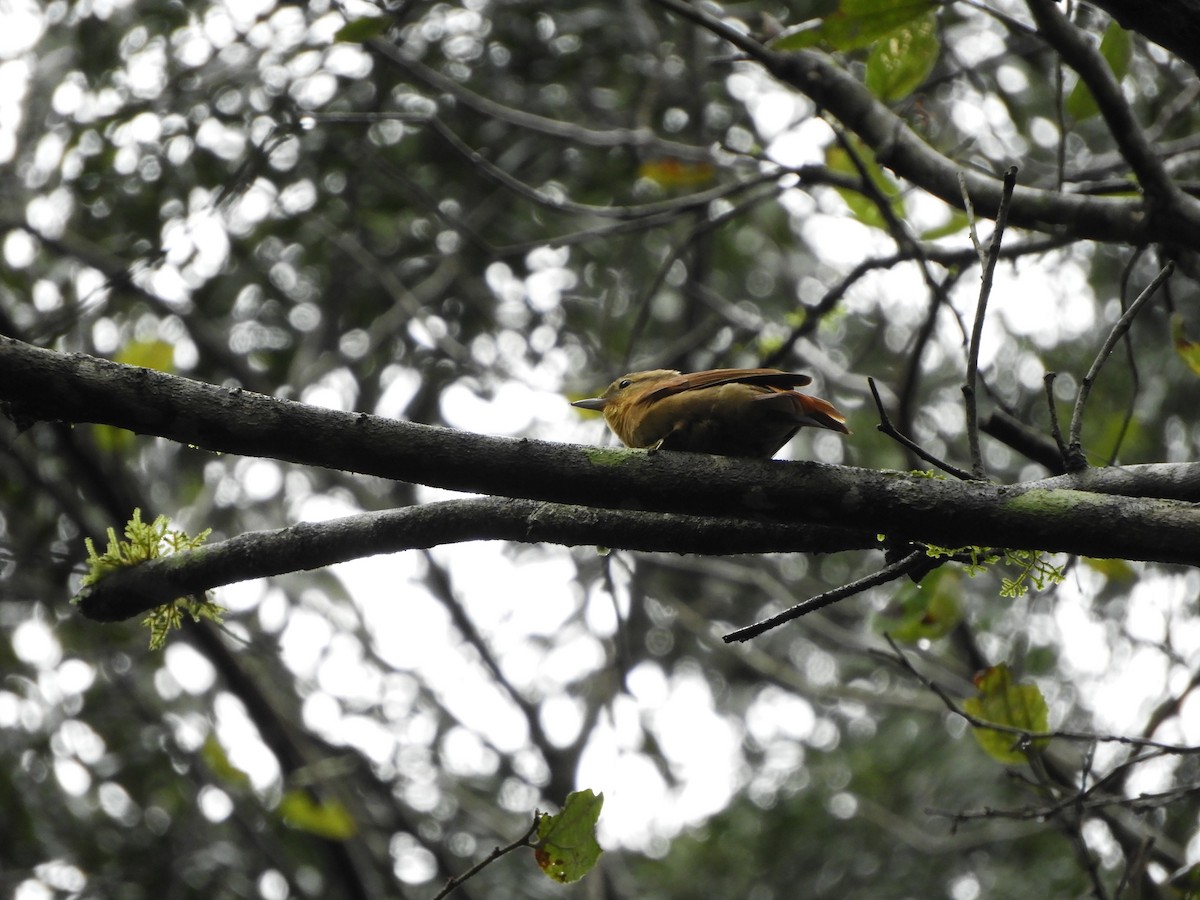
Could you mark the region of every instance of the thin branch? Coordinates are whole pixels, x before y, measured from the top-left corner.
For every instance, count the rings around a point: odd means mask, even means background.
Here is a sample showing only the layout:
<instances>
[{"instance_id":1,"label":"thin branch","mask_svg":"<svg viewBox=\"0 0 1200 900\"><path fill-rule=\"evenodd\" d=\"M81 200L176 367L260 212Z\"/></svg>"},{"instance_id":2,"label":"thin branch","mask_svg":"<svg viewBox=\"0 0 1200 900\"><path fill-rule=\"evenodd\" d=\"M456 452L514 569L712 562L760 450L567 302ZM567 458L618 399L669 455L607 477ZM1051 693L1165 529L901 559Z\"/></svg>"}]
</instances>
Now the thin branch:
<instances>
[{"instance_id":1,"label":"thin branch","mask_svg":"<svg viewBox=\"0 0 1200 900\"><path fill-rule=\"evenodd\" d=\"M1057 377L1057 372L1047 372L1044 376L1043 380L1047 403L1052 435L1062 459L1062 472L1069 471L1068 465L1069 451L1061 430L1054 393L1054 383Z\"/></svg>"},{"instance_id":2,"label":"thin branch","mask_svg":"<svg viewBox=\"0 0 1200 900\"><path fill-rule=\"evenodd\" d=\"M936 682L922 674L890 635L885 633L884 637L894 652L896 660L920 683L938 697L950 712L961 718L971 727L1011 735L1022 742L1046 741L1056 739L1087 743L1112 743L1147 749L1153 749L1169 755L1200 755L1200 746L1180 745L1121 735L1109 735L1060 729L1039 732L982 719L966 711Z\"/></svg>"},{"instance_id":3,"label":"thin branch","mask_svg":"<svg viewBox=\"0 0 1200 900\"><path fill-rule=\"evenodd\" d=\"M1012 166L1005 172L1002 199L996 216L995 227L984 267L968 355L966 382L963 387L966 409L968 443L974 479L983 479L984 471L980 449L976 390L979 350L988 301L993 282L994 271L1000 255L1000 250L1016 181L1017 167Z\"/></svg>"},{"instance_id":4,"label":"thin branch","mask_svg":"<svg viewBox=\"0 0 1200 900\"><path fill-rule=\"evenodd\" d=\"M598 205L581 203L547 192L518 179L473 148L437 116L423 113L308 113L303 118L318 122L352 123L356 122L369 123L385 118L430 128L458 154L487 178L523 198L546 209L565 214L594 216L605 219L632 220L705 207L714 200L723 199L777 178L778 172L760 172L733 182L676 198L635 205Z\"/></svg>"},{"instance_id":5,"label":"thin branch","mask_svg":"<svg viewBox=\"0 0 1200 900\"><path fill-rule=\"evenodd\" d=\"M1062 458L1062 454L1054 440L1039 430L1032 427L1014 415L1001 409L995 409L979 423L981 431L1030 460L1040 464L1054 474L1064 474L1066 470Z\"/></svg>"},{"instance_id":6,"label":"thin branch","mask_svg":"<svg viewBox=\"0 0 1200 900\"><path fill-rule=\"evenodd\" d=\"M602 148L629 147L645 152L650 151L664 156L695 162L713 162L714 154L710 147L692 145L661 138L649 127L598 129L546 117L502 104L474 92L461 83L428 67L382 37L367 41L369 47L437 90L452 96L455 101L489 118L575 144Z\"/></svg>"},{"instance_id":7,"label":"thin branch","mask_svg":"<svg viewBox=\"0 0 1200 900\"><path fill-rule=\"evenodd\" d=\"M922 549L911 553L868 576L810 598L774 616L729 633L723 636L724 643L729 643L746 641L787 622L830 605L840 600L863 592L870 588L896 580L914 570L929 557Z\"/></svg>"},{"instance_id":8,"label":"thin branch","mask_svg":"<svg viewBox=\"0 0 1200 900\"><path fill-rule=\"evenodd\" d=\"M1069 471L1078 471L1087 467L1086 458L1082 450L1081 437L1084 410L1093 385L1104 363L1112 353L1117 343L1129 329L1135 317L1163 283L1170 277L1174 270L1174 261L1169 261L1125 312L1114 326L1080 385L1069 430L1067 466Z\"/></svg>"},{"instance_id":9,"label":"thin branch","mask_svg":"<svg viewBox=\"0 0 1200 900\"><path fill-rule=\"evenodd\" d=\"M972 474L932 455L911 439L896 429L889 417L873 377L868 377L869 388L875 401L880 420L877 430L900 443L921 459L962 480L973 480Z\"/></svg>"},{"instance_id":10,"label":"thin branch","mask_svg":"<svg viewBox=\"0 0 1200 900\"><path fill-rule=\"evenodd\" d=\"M1107 465L1114 465L1118 458L1134 416L1141 382L1136 353L1128 331L1121 339L1125 349L1131 385L1130 396L1123 415L1121 424L1108 457ZM1120 297L1123 313L1127 308L1126 304L1133 272L1146 248L1137 248L1130 257L1123 269L1120 282Z\"/></svg>"},{"instance_id":11,"label":"thin branch","mask_svg":"<svg viewBox=\"0 0 1200 900\"><path fill-rule=\"evenodd\" d=\"M925 461L940 469L945 473L966 481L972 480L971 473L936 457L911 438L899 432L888 415L888 410L883 407L883 399L874 378L867 378L866 382L871 390L871 396L875 398L875 407L880 415L880 424L876 425L876 429L904 446Z\"/></svg>"},{"instance_id":12,"label":"thin branch","mask_svg":"<svg viewBox=\"0 0 1200 900\"><path fill-rule=\"evenodd\" d=\"M503 856L522 847L528 847L533 846L533 837L537 830L541 816L540 812L535 812L532 823L529 828L523 835L504 847L496 846L489 855L461 875L449 879L443 887L431 900L442 900L471 878Z\"/></svg>"},{"instance_id":13,"label":"thin branch","mask_svg":"<svg viewBox=\"0 0 1200 900\"><path fill-rule=\"evenodd\" d=\"M1054 0L1030 0L1028 6L1042 36L1077 73L1092 95L1116 144L1131 167L1152 206L1158 207L1157 211L1190 207L1195 211L1195 203L1184 195L1173 182L1133 113L1111 68L1094 45L1068 21Z\"/></svg>"},{"instance_id":14,"label":"thin branch","mask_svg":"<svg viewBox=\"0 0 1200 900\"><path fill-rule=\"evenodd\" d=\"M967 221L970 239L978 261L981 267L986 265L986 255L977 232L975 211L970 195L964 171L960 170L957 174L963 202L963 208Z\"/></svg>"},{"instance_id":15,"label":"thin branch","mask_svg":"<svg viewBox=\"0 0 1200 900\"><path fill-rule=\"evenodd\" d=\"M614 511L533 501L474 498L370 512L319 522L306 522L273 531L248 532L191 552L183 552L122 569L81 590L76 599L84 615L99 621L125 620L181 596L195 594L238 581L318 568L362 557L474 540L500 540L657 551L703 553L705 545L714 554L832 550L847 548L844 538L823 546L810 538L842 532L816 526L758 522L734 519L688 517ZM850 543L861 549L869 545L870 537L861 535Z\"/></svg>"},{"instance_id":16,"label":"thin branch","mask_svg":"<svg viewBox=\"0 0 1200 900\"><path fill-rule=\"evenodd\" d=\"M962 166L933 148L899 116L871 94L859 80L826 55L816 51L775 52L743 32L707 12L706 7L681 0L653 0L659 6L706 29L739 48L779 80L799 90L840 121L871 147L880 163L918 187L959 208L962 203L958 179ZM1190 204L1172 210L1174 217L1147 216L1142 198L1093 198L1023 186L1015 192L1011 220L1016 225L1065 233L1081 238L1116 240L1138 245L1159 239L1177 243L1200 242L1200 208ZM998 206L1002 192L1001 180L983 172L968 170L964 173L976 205Z\"/></svg>"},{"instance_id":17,"label":"thin branch","mask_svg":"<svg viewBox=\"0 0 1200 900\"><path fill-rule=\"evenodd\" d=\"M857 282L873 271L893 268L897 265L917 259L911 250L902 250L889 255L865 260L859 263L816 303L802 307L804 314L801 322L795 326L779 347L762 361L762 365L772 367L779 365L789 355L794 344L799 340L815 332L826 315L831 312ZM1024 256L1052 251L1073 242L1073 237L1051 236L1009 245L1000 252L1003 259L1016 259ZM972 250L949 250L942 247L928 246L922 248L922 253L928 261L953 270L966 266L976 259ZM945 293L947 285L943 283L941 292Z\"/></svg>"}]
</instances>

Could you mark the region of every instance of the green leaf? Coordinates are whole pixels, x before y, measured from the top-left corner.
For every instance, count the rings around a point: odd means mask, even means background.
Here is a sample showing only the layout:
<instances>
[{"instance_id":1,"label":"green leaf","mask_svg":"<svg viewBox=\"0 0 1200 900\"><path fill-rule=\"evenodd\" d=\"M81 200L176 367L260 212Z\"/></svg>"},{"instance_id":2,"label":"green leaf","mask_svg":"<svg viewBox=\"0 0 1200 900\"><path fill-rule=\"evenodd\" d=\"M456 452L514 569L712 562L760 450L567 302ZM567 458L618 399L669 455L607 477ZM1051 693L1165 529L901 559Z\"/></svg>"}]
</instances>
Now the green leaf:
<instances>
[{"instance_id":1,"label":"green leaf","mask_svg":"<svg viewBox=\"0 0 1200 900\"><path fill-rule=\"evenodd\" d=\"M559 815L543 815L538 822L537 843L534 849L536 861L548 877L562 883L574 882L589 872L598 860L602 850L595 838L595 828L603 803L603 794L594 794L590 789L569 794Z\"/></svg>"},{"instance_id":2,"label":"green leaf","mask_svg":"<svg viewBox=\"0 0 1200 900\"><path fill-rule=\"evenodd\" d=\"M903 218L903 205L899 189L895 183L875 161L870 150L854 140L856 152L864 163L870 178L882 195L889 200L892 210L898 218ZM835 188L846 203L854 217L863 224L887 231L887 223L878 206L870 199L859 191L841 188ZM859 172L847 151L835 143L827 149L825 163L831 170L857 176Z\"/></svg>"},{"instance_id":3,"label":"green leaf","mask_svg":"<svg viewBox=\"0 0 1200 900\"><path fill-rule=\"evenodd\" d=\"M878 632L886 632L899 642L912 643L922 640L935 640L951 632L963 616L960 603L962 573L957 569L944 567L928 574L919 585L908 584L900 593L896 610L890 610L876 617L873 625Z\"/></svg>"},{"instance_id":4,"label":"green leaf","mask_svg":"<svg viewBox=\"0 0 1200 900\"><path fill-rule=\"evenodd\" d=\"M876 97L886 103L899 101L917 89L926 79L936 63L940 52L936 15L930 12L893 30L879 39L872 48L867 61L865 84Z\"/></svg>"},{"instance_id":5,"label":"green leaf","mask_svg":"<svg viewBox=\"0 0 1200 900\"><path fill-rule=\"evenodd\" d=\"M964 212L952 210L948 221L940 226L936 226L921 233L920 238L926 241L930 241L958 234L965 230L969 222Z\"/></svg>"},{"instance_id":6,"label":"green leaf","mask_svg":"<svg viewBox=\"0 0 1200 900\"><path fill-rule=\"evenodd\" d=\"M168 372L174 372L174 347L171 343L158 339L152 340L137 340L129 342L114 356L114 361L122 364Z\"/></svg>"},{"instance_id":7,"label":"green leaf","mask_svg":"<svg viewBox=\"0 0 1200 900\"><path fill-rule=\"evenodd\" d=\"M839 4L839 0L796 0L790 6L788 20L792 22L800 23L827 16L837 11Z\"/></svg>"},{"instance_id":8,"label":"green leaf","mask_svg":"<svg viewBox=\"0 0 1200 900\"><path fill-rule=\"evenodd\" d=\"M1176 352L1189 368L1196 374L1200 374L1200 343L1191 340L1185 330L1183 317L1177 313L1173 313L1170 322L1172 341Z\"/></svg>"},{"instance_id":9,"label":"green leaf","mask_svg":"<svg viewBox=\"0 0 1200 900\"><path fill-rule=\"evenodd\" d=\"M201 749L201 758L218 781L238 790L245 790L251 788L251 780L246 772L232 764L225 750L218 740L214 735L209 733Z\"/></svg>"},{"instance_id":10,"label":"green leaf","mask_svg":"<svg viewBox=\"0 0 1200 900\"><path fill-rule=\"evenodd\" d=\"M360 18L347 23L334 34L334 40L340 42L361 43L385 33L392 21L389 16L377 16Z\"/></svg>"},{"instance_id":11,"label":"green leaf","mask_svg":"<svg viewBox=\"0 0 1200 900\"><path fill-rule=\"evenodd\" d=\"M333 840L346 840L357 834L357 826L350 814L343 805L335 801L317 802L307 791L300 789L290 789L284 793L279 804L278 811L286 824L295 829Z\"/></svg>"},{"instance_id":12,"label":"green leaf","mask_svg":"<svg viewBox=\"0 0 1200 900\"><path fill-rule=\"evenodd\" d=\"M1124 560L1116 559L1102 559L1085 557L1080 560L1085 566L1101 574L1109 581L1120 584L1131 584L1136 581L1137 575L1130 563Z\"/></svg>"},{"instance_id":13,"label":"green leaf","mask_svg":"<svg viewBox=\"0 0 1200 900\"><path fill-rule=\"evenodd\" d=\"M1005 663L983 670L974 680L980 694L963 701L963 710L977 719L1032 733L1042 733L1048 731L1048 708L1041 692L1034 684L1013 683L1011 672ZM1019 735L985 728L974 728L973 733L984 751L1002 764L1019 764L1026 761L1028 748L1045 746L1046 738L1023 742Z\"/></svg>"},{"instance_id":14,"label":"green leaf","mask_svg":"<svg viewBox=\"0 0 1200 900\"><path fill-rule=\"evenodd\" d=\"M940 5L936 0L842 0L838 9L823 17L820 25L786 32L770 44L773 50L786 51L822 45L834 50L848 51L867 47L891 32L928 13Z\"/></svg>"},{"instance_id":15,"label":"green leaf","mask_svg":"<svg viewBox=\"0 0 1200 900\"><path fill-rule=\"evenodd\" d=\"M1128 71L1132 53L1132 41L1129 32L1122 28L1115 22L1110 22L1101 41L1100 52L1119 82ZM1065 111L1076 121L1082 121L1097 114L1099 109L1091 92L1082 80L1077 82L1066 102Z\"/></svg>"},{"instance_id":16,"label":"green leaf","mask_svg":"<svg viewBox=\"0 0 1200 900\"><path fill-rule=\"evenodd\" d=\"M174 346L166 341L155 339L130 341L114 357L114 361L128 365L168 372L174 372ZM108 425L94 425L92 431L97 448L105 453L116 454L128 451L133 448L135 437L134 432Z\"/></svg>"}]
</instances>

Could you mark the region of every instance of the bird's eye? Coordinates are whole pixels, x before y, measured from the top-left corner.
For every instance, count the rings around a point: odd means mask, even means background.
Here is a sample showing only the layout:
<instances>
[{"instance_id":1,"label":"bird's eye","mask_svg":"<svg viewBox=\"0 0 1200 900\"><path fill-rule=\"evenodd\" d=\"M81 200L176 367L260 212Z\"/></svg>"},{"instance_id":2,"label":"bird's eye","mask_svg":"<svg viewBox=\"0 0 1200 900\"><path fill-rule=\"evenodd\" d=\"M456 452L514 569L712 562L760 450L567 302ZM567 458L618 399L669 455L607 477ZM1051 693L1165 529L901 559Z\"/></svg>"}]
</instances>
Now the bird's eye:
<instances>
[{"instance_id":1,"label":"bird's eye","mask_svg":"<svg viewBox=\"0 0 1200 900\"><path fill-rule=\"evenodd\" d=\"M632 383L630 379L621 379L618 383L618 389L622 390L628 388Z\"/></svg>"}]
</instances>

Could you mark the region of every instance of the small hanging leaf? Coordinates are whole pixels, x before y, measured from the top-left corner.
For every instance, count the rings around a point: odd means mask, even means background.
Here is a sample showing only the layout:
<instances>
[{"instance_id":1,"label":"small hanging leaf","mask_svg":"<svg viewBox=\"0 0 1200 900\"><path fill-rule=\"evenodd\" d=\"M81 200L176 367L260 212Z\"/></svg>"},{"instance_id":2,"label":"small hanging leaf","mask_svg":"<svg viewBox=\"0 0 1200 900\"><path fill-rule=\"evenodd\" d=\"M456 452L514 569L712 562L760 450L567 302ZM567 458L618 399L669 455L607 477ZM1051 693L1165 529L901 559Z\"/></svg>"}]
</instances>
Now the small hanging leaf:
<instances>
[{"instance_id":1,"label":"small hanging leaf","mask_svg":"<svg viewBox=\"0 0 1200 900\"><path fill-rule=\"evenodd\" d=\"M944 567L926 575L919 585L909 584L901 590L895 603L874 621L875 630L890 634L895 640L906 643L914 643L920 640L935 640L951 632L962 618L960 600L962 575L958 569Z\"/></svg>"},{"instance_id":2,"label":"small hanging leaf","mask_svg":"<svg viewBox=\"0 0 1200 900\"><path fill-rule=\"evenodd\" d=\"M166 372L174 372L174 347L171 343L158 339L151 340L137 340L127 343L113 358L118 363Z\"/></svg>"},{"instance_id":3,"label":"small hanging leaf","mask_svg":"<svg viewBox=\"0 0 1200 900\"><path fill-rule=\"evenodd\" d=\"M383 16L359 18L347 23L334 34L334 40L340 42L361 43L385 33L391 22L390 17Z\"/></svg>"},{"instance_id":4,"label":"small hanging leaf","mask_svg":"<svg viewBox=\"0 0 1200 900\"><path fill-rule=\"evenodd\" d=\"M1112 582L1120 584L1132 584L1136 579L1136 572L1128 561L1116 559L1103 559L1084 557L1080 561L1090 569L1099 573Z\"/></svg>"},{"instance_id":5,"label":"small hanging leaf","mask_svg":"<svg viewBox=\"0 0 1200 900\"><path fill-rule=\"evenodd\" d=\"M821 25L786 32L771 44L772 49L779 51L797 50L819 45L835 50L845 51L866 48L880 38L935 9L940 4L934 0L842 0L838 9L822 17Z\"/></svg>"},{"instance_id":6,"label":"small hanging leaf","mask_svg":"<svg viewBox=\"0 0 1200 900\"><path fill-rule=\"evenodd\" d=\"M157 339L151 340L137 340L127 343L114 357L114 361L127 365L167 372L174 372L174 346L168 342ZM101 451L112 454L122 453L130 450L134 447L135 436L133 432L110 425L94 425L92 429L96 445Z\"/></svg>"},{"instance_id":7,"label":"small hanging leaf","mask_svg":"<svg viewBox=\"0 0 1200 900\"><path fill-rule=\"evenodd\" d=\"M967 228L969 221L965 213L957 210L952 210L946 223L921 232L920 238L925 241L931 241L941 238L959 234Z\"/></svg>"},{"instance_id":8,"label":"small hanging leaf","mask_svg":"<svg viewBox=\"0 0 1200 900\"><path fill-rule=\"evenodd\" d=\"M930 12L895 29L880 38L873 46L868 57L865 80L866 87L883 102L892 103L907 97L923 83L936 64L940 51L936 15Z\"/></svg>"},{"instance_id":9,"label":"small hanging leaf","mask_svg":"<svg viewBox=\"0 0 1200 900\"><path fill-rule=\"evenodd\" d=\"M876 162L870 150L855 140L854 144L860 159L864 162L870 178L880 193L889 200L890 206L898 218L903 218L903 203L898 186ZM859 191L841 188L835 188L857 220L867 226L887 230L887 222L876 203ZM833 144L826 151L826 165L833 171L858 176L858 170L848 153L839 145Z\"/></svg>"},{"instance_id":10,"label":"small hanging leaf","mask_svg":"<svg viewBox=\"0 0 1200 900\"><path fill-rule=\"evenodd\" d=\"M1101 41L1100 52L1119 82L1127 74L1132 54L1132 40L1129 32L1122 28L1115 22L1110 22ZM1078 123L1097 114L1099 109L1091 92L1082 80L1077 82L1066 102L1065 111Z\"/></svg>"},{"instance_id":11,"label":"small hanging leaf","mask_svg":"<svg viewBox=\"0 0 1200 900\"><path fill-rule=\"evenodd\" d=\"M836 11L840 4L839 0L796 0L790 6L788 20L794 22L804 22L827 16Z\"/></svg>"},{"instance_id":12,"label":"small hanging leaf","mask_svg":"<svg viewBox=\"0 0 1200 900\"><path fill-rule=\"evenodd\" d=\"M226 786L239 790L248 790L251 786L250 776L231 762L224 748L213 734L208 734L201 749L201 758L215 777Z\"/></svg>"},{"instance_id":13,"label":"small hanging leaf","mask_svg":"<svg viewBox=\"0 0 1200 900\"><path fill-rule=\"evenodd\" d=\"M1048 707L1037 685L1013 683L1011 672L1005 663L983 670L974 680L980 694L964 700L962 709L974 718L1031 733L1045 733L1048 729ZM1025 762L1029 748L1044 746L1047 739L1025 740L1017 734L984 728L974 728L973 733L984 751L1002 764L1019 764Z\"/></svg>"},{"instance_id":14,"label":"small hanging leaf","mask_svg":"<svg viewBox=\"0 0 1200 900\"><path fill-rule=\"evenodd\" d=\"M712 182L715 176L715 168L711 163L701 162L692 162L668 157L648 160L639 166L638 175L651 180L666 188L689 188L706 185Z\"/></svg>"},{"instance_id":15,"label":"small hanging leaf","mask_svg":"<svg viewBox=\"0 0 1200 900\"><path fill-rule=\"evenodd\" d=\"M1170 325L1173 344L1177 353L1194 373L1200 375L1200 343L1191 340L1185 332L1183 318L1176 312L1171 317Z\"/></svg>"},{"instance_id":16,"label":"small hanging leaf","mask_svg":"<svg viewBox=\"0 0 1200 900\"><path fill-rule=\"evenodd\" d=\"M286 824L293 828L333 840L345 840L354 836L357 831L356 823L343 805L335 801L318 802L306 791L299 789L292 789L284 792L277 810Z\"/></svg>"},{"instance_id":17,"label":"small hanging leaf","mask_svg":"<svg viewBox=\"0 0 1200 900\"><path fill-rule=\"evenodd\" d=\"M595 837L595 828L603 803L603 794L595 794L589 789L569 794L559 815L542 815L537 826L537 842L534 848L535 858L539 866L550 879L563 883L575 882L594 867L602 851Z\"/></svg>"}]
</instances>

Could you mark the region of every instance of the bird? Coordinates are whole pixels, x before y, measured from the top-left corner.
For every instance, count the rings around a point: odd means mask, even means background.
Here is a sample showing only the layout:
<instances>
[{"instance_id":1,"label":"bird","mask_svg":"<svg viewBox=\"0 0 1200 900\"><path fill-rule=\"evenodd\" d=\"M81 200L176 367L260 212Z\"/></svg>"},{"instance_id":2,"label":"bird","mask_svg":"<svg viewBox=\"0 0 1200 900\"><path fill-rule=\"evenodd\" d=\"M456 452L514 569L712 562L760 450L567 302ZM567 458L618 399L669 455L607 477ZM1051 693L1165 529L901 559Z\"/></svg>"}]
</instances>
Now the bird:
<instances>
[{"instance_id":1,"label":"bird","mask_svg":"<svg viewBox=\"0 0 1200 900\"><path fill-rule=\"evenodd\" d=\"M571 405L582 409L602 412L609 427L626 446L635 448L679 450L737 457L770 458L804 426L816 426L849 435L845 417L828 401L793 389L811 383L810 376L767 368L727 368L685 374L677 370L658 369L627 374L613 381L601 396L575 401Z\"/></svg>"}]
</instances>

